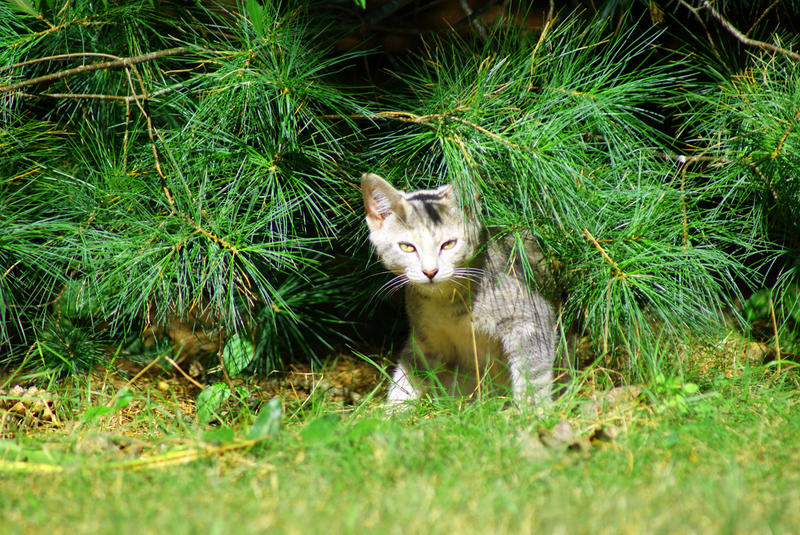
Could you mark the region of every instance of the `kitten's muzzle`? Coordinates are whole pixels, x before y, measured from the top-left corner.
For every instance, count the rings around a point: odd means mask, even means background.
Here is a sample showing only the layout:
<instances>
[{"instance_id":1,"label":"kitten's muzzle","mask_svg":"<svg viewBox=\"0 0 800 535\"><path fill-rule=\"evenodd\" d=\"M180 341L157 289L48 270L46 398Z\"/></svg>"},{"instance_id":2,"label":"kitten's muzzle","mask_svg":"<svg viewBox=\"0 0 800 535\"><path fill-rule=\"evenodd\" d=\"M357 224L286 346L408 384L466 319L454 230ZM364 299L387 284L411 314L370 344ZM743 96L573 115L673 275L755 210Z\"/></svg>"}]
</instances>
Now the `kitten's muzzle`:
<instances>
[{"instance_id":1,"label":"kitten's muzzle","mask_svg":"<svg viewBox=\"0 0 800 535\"><path fill-rule=\"evenodd\" d=\"M431 282L432 282L434 278L439 271L438 268L436 268L432 270L422 270L422 271L428 278Z\"/></svg>"}]
</instances>

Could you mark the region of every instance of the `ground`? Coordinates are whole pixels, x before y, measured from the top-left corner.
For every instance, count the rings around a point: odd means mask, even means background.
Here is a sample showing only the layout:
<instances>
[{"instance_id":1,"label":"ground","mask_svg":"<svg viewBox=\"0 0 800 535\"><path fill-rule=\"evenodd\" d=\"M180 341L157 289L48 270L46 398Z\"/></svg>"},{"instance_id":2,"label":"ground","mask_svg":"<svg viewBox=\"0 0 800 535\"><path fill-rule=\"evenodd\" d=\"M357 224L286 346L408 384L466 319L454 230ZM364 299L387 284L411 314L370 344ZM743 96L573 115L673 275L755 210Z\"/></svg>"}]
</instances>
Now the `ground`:
<instances>
[{"instance_id":1,"label":"ground","mask_svg":"<svg viewBox=\"0 0 800 535\"><path fill-rule=\"evenodd\" d=\"M226 400L206 423L199 422L196 407L199 389L189 378L168 369L132 367L122 374L99 370L81 379L66 379L35 390L20 375L3 377L0 412L0 533L484 533L792 533L800 523L800 461L794 451L800 436L800 392L796 367L790 363L763 362L765 354L750 344L724 339L715 347L692 351L683 376L666 374L643 384L615 385L601 366L576 378L581 388L544 410L520 409L502 399L424 399L404 413L387 414L381 402L386 383L383 369L355 356L340 355L316 371L302 365L264 379L234 378L239 394Z\"/></svg>"}]
</instances>

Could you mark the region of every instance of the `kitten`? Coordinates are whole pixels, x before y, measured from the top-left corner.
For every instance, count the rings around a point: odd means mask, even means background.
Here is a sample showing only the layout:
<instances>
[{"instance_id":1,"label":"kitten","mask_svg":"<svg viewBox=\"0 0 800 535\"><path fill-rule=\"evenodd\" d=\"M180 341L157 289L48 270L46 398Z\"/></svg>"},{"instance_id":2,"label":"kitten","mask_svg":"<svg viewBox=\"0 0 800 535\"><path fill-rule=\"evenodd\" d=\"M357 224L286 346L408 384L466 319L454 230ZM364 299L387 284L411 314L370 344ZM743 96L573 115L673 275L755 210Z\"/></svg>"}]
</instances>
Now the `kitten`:
<instances>
[{"instance_id":1,"label":"kitten","mask_svg":"<svg viewBox=\"0 0 800 535\"><path fill-rule=\"evenodd\" d=\"M395 276L386 286L389 290L404 286L411 333L399 359L388 394L388 401L394 405L416 398L433 386L442 385L450 395L469 395L479 392L483 382L510 387L516 402L530 401L540 405L550 402L555 340L553 310L543 297L527 288L520 259L512 256L511 240L492 239L475 216L468 215L458 206L452 185L406 193L397 190L379 176L366 173L360 178L370 239L380 260ZM524 251L533 269L543 276L542 255L530 239Z\"/></svg>"}]
</instances>

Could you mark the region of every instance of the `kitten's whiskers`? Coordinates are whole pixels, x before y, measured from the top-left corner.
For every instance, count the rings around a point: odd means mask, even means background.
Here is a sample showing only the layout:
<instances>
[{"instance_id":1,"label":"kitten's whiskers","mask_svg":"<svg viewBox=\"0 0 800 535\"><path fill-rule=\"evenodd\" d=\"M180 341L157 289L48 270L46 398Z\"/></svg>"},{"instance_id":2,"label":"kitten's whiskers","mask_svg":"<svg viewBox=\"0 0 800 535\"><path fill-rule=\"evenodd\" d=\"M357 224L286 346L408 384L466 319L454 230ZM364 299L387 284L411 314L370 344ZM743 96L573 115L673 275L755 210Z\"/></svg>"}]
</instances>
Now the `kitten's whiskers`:
<instances>
[{"instance_id":1,"label":"kitten's whiskers","mask_svg":"<svg viewBox=\"0 0 800 535\"><path fill-rule=\"evenodd\" d=\"M481 281L483 277L484 270L477 268L467 268L455 268L453 276L456 278L469 280L476 283Z\"/></svg>"},{"instance_id":2,"label":"kitten's whiskers","mask_svg":"<svg viewBox=\"0 0 800 535\"><path fill-rule=\"evenodd\" d=\"M376 295L383 293L387 295L392 295L410 282L408 278L404 275L397 275L385 283L376 291Z\"/></svg>"}]
</instances>

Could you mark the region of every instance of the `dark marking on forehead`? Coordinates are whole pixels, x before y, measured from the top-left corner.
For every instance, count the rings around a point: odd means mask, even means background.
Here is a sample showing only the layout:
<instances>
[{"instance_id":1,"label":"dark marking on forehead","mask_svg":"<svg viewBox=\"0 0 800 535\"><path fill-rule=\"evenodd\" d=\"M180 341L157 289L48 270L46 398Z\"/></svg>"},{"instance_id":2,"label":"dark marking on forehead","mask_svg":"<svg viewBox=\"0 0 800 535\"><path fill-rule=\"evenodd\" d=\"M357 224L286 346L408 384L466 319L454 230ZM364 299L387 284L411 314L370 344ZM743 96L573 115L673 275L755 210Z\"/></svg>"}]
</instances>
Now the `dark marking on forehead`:
<instances>
[{"instance_id":1,"label":"dark marking on forehead","mask_svg":"<svg viewBox=\"0 0 800 535\"><path fill-rule=\"evenodd\" d=\"M441 203L421 201L418 200L413 202L408 203L419 221L427 226L436 226L442 222L442 212L445 206Z\"/></svg>"},{"instance_id":2,"label":"dark marking on forehead","mask_svg":"<svg viewBox=\"0 0 800 535\"><path fill-rule=\"evenodd\" d=\"M441 223L441 216L434 203L424 201L421 203L423 208L427 214L430 220L435 224Z\"/></svg>"},{"instance_id":3,"label":"dark marking on forehead","mask_svg":"<svg viewBox=\"0 0 800 535\"><path fill-rule=\"evenodd\" d=\"M404 198L407 203L411 205L415 214L419 219L421 223L431 228L440 225L451 209L452 205L450 191L449 189L440 188L437 190L421 190L404 194Z\"/></svg>"},{"instance_id":4,"label":"dark marking on forehead","mask_svg":"<svg viewBox=\"0 0 800 535\"><path fill-rule=\"evenodd\" d=\"M424 192L418 192L410 195L406 200L411 201L419 200L425 202L436 201L440 201L444 198L444 194L432 192L422 191Z\"/></svg>"}]
</instances>

